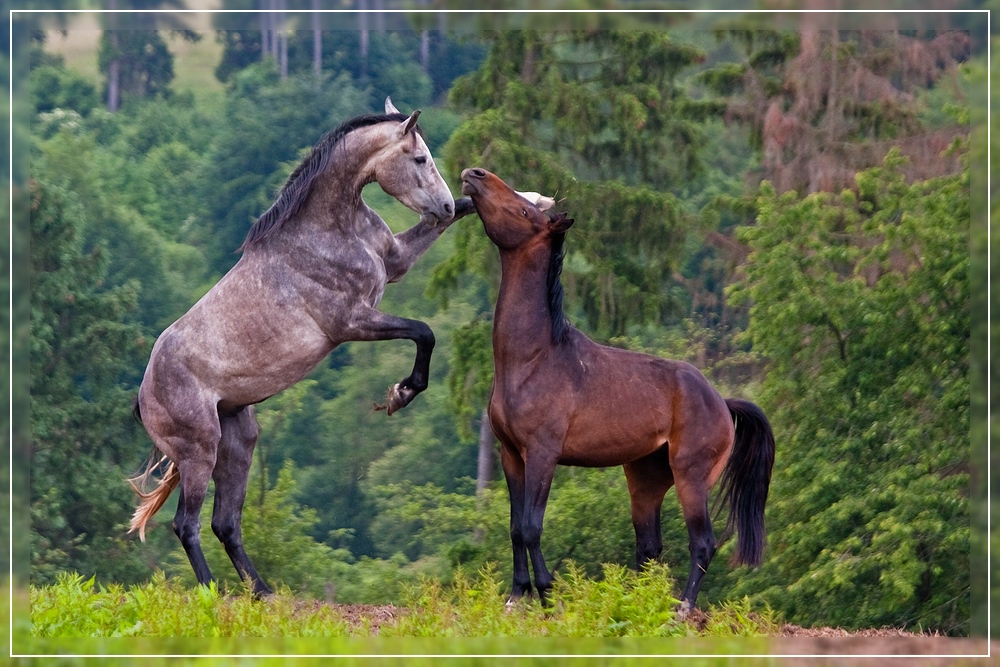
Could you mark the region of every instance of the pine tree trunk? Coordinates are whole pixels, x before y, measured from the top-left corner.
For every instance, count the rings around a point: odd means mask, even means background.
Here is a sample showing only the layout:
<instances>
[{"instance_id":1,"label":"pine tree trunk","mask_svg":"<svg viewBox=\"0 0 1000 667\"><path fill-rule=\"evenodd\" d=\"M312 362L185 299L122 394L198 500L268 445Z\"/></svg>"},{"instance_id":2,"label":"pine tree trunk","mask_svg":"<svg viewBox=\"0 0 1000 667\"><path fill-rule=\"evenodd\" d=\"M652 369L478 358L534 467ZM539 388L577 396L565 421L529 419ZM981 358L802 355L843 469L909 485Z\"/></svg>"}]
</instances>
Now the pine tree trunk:
<instances>
[{"instance_id":1,"label":"pine tree trunk","mask_svg":"<svg viewBox=\"0 0 1000 667\"><path fill-rule=\"evenodd\" d=\"M273 55L272 44L271 18L270 9L272 0L259 0L260 9L263 10L259 13L261 28L261 45L262 61L268 56Z\"/></svg>"},{"instance_id":2,"label":"pine tree trunk","mask_svg":"<svg viewBox=\"0 0 1000 667\"><path fill-rule=\"evenodd\" d=\"M281 80L286 80L288 75L288 69L287 36L284 29L285 19L285 10L287 6L287 0L276 0L278 12L276 17L277 29L276 33L278 48L278 60Z\"/></svg>"},{"instance_id":3,"label":"pine tree trunk","mask_svg":"<svg viewBox=\"0 0 1000 667\"><path fill-rule=\"evenodd\" d=\"M110 63L108 78L108 110L115 113L119 107L119 90L120 68L120 63L118 57ZM118 44L117 36L112 32L111 40L114 47L117 48Z\"/></svg>"},{"instance_id":4,"label":"pine tree trunk","mask_svg":"<svg viewBox=\"0 0 1000 667\"><path fill-rule=\"evenodd\" d=\"M120 56L118 53L119 42L117 33L115 29L115 14L111 13L112 26L110 33L110 40L116 56L110 64L108 74L108 92L107 103L109 111L115 112L119 109L120 103ZM114 10L116 9L117 0L109 0L109 9Z\"/></svg>"},{"instance_id":5,"label":"pine tree trunk","mask_svg":"<svg viewBox=\"0 0 1000 667\"><path fill-rule=\"evenodd\" d=\"M312 17L313 39L313 68L316 75L320 75L322 68L322 42L321 19L319 12L319 0L311 0L311 4L313 11Z\"/></svg>"},{"instance_id":6,"label":"pine tree trunk","mask_svg":"<svg viewBox=\"0 0 1000 667\"><path fill-rule=\"evenodd\" d=\"M491 426L488 414L488 407L483 408L480 424L476 492L477 496L481 495L488 483L493 479L494 459L494 446L495 438Z\"/></svg>"},{"instance_id":7,"label":"pine tree trunk","mask_svg":"<svg viewBox=\"0 0 1000 667\"><path fill-rule=\"evenodd\" d=\"M430 49L429 46L429 31L424 29L421 33L420 58L422 67L425 72L429 72Z\"/></svg>"},{"instance_id":8,"label":"pine tree trunk","mask_svg":"<svg viewBox=\"0 0 1000 667\"><path fill-rule=\"evenodd\" d=\"M360 42L360 55L361 59L360 68L360 73L362 79L367 75L367 64L369 41L368 16L367 12L368 6L367 0L358 0L359 16Z\"/></svg>"}]
</instances>

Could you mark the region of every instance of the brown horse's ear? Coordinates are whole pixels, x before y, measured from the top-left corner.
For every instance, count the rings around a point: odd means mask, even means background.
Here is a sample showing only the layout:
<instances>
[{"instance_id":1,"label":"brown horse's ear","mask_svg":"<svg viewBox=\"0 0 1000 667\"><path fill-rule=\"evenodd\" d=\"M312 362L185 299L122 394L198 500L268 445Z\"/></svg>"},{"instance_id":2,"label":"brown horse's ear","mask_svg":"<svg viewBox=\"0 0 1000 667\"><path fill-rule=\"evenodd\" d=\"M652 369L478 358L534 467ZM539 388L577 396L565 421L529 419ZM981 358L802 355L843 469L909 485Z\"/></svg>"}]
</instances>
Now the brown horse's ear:
<instances>
[{"instance_id":1,"label":"brown horse's ear","mask_svg":"<svg viewBox=\"0 0 1000 667\"><path fill-rule=\"evenodd\" d=\"M550 231L554 233L562 233L567 231L574 223L574 219L568 218L566 212L549 213L550 226L549 227Z\"/></svg>"},{"instance_id":2,"label":"brown horse's ear","mask_svg":"<svg viewBox=\"0 0 1000 667\"><path fill-rule=\"evenodd\" d=\"M414 110L408 119L400 123L398 132L398 136L401 138L412 131L416 125L417 119L422 111L419 110Z\"/></svg>"}]
</instances>

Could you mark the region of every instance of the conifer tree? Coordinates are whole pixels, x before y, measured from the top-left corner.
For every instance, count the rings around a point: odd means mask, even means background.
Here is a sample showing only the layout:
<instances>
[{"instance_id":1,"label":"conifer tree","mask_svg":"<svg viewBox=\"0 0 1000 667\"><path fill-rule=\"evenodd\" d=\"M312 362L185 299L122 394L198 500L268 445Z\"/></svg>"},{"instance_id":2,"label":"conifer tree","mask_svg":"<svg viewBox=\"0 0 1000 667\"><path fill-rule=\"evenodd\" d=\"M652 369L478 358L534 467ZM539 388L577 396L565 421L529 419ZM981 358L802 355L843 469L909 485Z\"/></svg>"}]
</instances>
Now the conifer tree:
<instances>
[{"instance_id":1,"label":"conifer tree","mask_svg":"<svg viewBox=\"0 0 1000 667\"><path fill-rule=\"evenodd\" d=\"M678 83L678 74L703 56L696 48L675 42L665 33L653 31L602 31L546 32L522 30L494 34L486 61L477 71L458 79L449 96L453 105L471 110L472 116L454 133L444 152L447 171L455 176L467 167L480 166L495 172L514 187L555 196L576 220L562 274L570 319L602 340L623 334L632 323L661 322L676 312L672 278L688 232L697 222L675 195L702 170L697 153L705 141L698 122L716 107L692 101ZM480 350L489 348L489 317L499 275L496 253L478 224L458 227L452 256L436 268L432 291L446 300L468 272L487 280L489 296L481 301L482 313L456 336L451 381L454 406L466 423L482 408L492 372L492 360Z\"/></svg>"}]
</instances>

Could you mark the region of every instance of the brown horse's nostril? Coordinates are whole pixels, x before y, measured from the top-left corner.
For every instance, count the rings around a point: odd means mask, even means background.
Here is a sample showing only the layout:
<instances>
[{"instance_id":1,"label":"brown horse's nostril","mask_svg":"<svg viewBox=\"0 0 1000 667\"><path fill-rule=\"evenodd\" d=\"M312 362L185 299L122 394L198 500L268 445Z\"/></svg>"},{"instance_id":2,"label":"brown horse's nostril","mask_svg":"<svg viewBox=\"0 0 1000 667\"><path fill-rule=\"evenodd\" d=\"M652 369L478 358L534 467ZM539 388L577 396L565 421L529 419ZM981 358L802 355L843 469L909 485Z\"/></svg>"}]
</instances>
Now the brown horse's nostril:
<instances>
[{"instance_id":1,"label":"brown horse's nostril","mask_svg":"<svg viewBox=\"0 0 1000 667\"><path fill-rule=\"evenodd\" d=\"M479 168L473 168L469 170L471 174L477 178L484 178L487 173L485 169Z\"/></svg>"}]
</instances>

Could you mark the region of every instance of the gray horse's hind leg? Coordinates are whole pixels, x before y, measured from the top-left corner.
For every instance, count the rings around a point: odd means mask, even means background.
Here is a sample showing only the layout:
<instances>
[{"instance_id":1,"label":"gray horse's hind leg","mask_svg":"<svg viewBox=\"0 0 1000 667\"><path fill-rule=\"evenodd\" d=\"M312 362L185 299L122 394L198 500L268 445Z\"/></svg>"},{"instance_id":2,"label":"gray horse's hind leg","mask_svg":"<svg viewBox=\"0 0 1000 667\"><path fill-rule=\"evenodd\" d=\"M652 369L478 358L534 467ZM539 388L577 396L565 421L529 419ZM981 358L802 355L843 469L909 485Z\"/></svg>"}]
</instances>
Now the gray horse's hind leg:
<instances>
[{"instance_id":1,"label":"gray horse's hind leg","mask_svg":"<svg viewBox=\"0 0 1000 667\"><path fill-rule=\"evenodd\" d=\"M227 553L241 578L250 580L255 595L267 595L273 592L262 580L244 549L241 530L241 520L253 452L259 431L252 407L247 407L235 415L219 418L222 431L215 468L212 475L215 482L215 498L211 524L213 532L223 544Z\"/></svg>"},{"instance_id":2,"label":"gray horse's hind leg","mask_svg":"<svg viewBox=\"0 0 1000 667\"><path fill-rule=\"evenodd\" d=\"M214 460L188 459L176 462L180 476L180 493L176 512L173 523L173 528L188 557L199 583L205 585L209 584L212 577L200 545L200 511L205 499L208 484L214 465Z\"/></svg>"}]
</instances>

